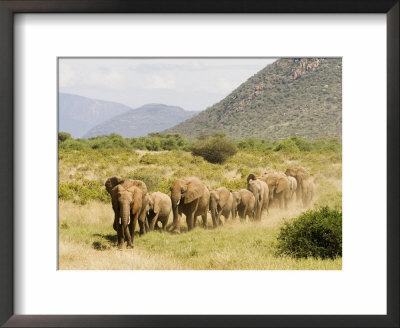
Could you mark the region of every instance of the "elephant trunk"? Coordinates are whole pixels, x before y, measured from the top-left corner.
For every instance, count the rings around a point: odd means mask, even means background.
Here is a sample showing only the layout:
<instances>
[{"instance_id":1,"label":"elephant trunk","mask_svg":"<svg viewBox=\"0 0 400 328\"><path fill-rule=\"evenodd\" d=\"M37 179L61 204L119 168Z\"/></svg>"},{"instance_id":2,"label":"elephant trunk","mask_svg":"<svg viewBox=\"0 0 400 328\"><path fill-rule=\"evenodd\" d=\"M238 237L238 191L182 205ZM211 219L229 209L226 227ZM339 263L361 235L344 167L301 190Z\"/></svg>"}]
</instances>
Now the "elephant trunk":
<instances>
[{"instance_id":1,"label":"elephant trunk","mask_svg":"<svg viewBox=\"0 0 400 328\"><path fill-rule=\"evenodd\" d=\"M218 224L217 219L217 211L216 207L214 207L209 210L211 210L211 214L214 228L217 227Z\"/></svg>"},{"instance_id":2,"label":"elephant trunk","mask_svg":"<svg viewBox=\"0 0 400 328\"><path fill-rule=\"evenodd\" d=\"M121 217L122 231L122 235L124 239L128 242L128 246L131 246L132 243L130 233L128 227L128 226L130 223L131 218L130 217L130 207L126 205L122 205L124 206L121 206Z\"/></svg>"}]
</instances>

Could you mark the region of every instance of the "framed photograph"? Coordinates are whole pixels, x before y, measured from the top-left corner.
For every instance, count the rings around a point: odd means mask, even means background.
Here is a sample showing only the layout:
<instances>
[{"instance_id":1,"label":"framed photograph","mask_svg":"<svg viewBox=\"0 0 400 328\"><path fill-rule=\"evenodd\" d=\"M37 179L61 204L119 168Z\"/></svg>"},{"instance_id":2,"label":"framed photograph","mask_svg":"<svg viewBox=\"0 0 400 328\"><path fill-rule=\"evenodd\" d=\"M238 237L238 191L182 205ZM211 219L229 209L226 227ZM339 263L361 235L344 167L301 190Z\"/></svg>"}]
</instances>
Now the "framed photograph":
<instances>
[{"instance_id":1,"label":"framed photograph","mask_svg":"<svg viewBox=\"0 0 400 328\"><path fill-rule=\"evenodd\" d=\"M0 173L4 186L0 192L3 208L1 220L0 321L3 326L147 326L178 325L299 327L304 326L398 326L398 229L399 105L398 86L399 2L391 1L301 3L295 0L283 2L184 3L180 2L94 1L82 3L65 1L1 1L1 103L2 113Z\"/></svg>"}]
</instances>

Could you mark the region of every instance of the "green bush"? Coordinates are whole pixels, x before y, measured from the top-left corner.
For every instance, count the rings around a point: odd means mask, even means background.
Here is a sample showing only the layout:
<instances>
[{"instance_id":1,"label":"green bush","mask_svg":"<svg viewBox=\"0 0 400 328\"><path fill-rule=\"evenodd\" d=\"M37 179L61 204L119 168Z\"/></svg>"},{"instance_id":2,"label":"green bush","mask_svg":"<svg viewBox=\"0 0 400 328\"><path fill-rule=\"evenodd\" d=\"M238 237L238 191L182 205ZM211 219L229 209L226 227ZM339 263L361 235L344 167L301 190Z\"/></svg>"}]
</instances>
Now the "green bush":
<instances>
[{"instance_id":1,"label":"green bush","mask_svg":"<svg viewBox=\"0 0 400 328\"><path fill-rule=\"evenodd\" d=\"M216 135L214 137L196 142L191 147L192 154L195 156L201 156L207 161L211 163L217 164L221 164L225 162L229 158L237 153L237 149L235 144L229 140L222 136Z\"/></svg>"},{"instance_id":2,"label":"green bush","mask_svg":"<svg viewBox=\"0 0 400 328\"><path fill-rule=\"evenodd\" d=\"M60 149L79 150L89 149L89 147L86 140L82 139L75 139L69 138L71 139L67 139L64 141L59 143L59 145Z\"/></svg>"},{"instance_id":3,"label":"green bush","mask_svg":"<svg viewBox=\"0 0 400 328\"><path fill-rule=\"evenodd\" d=\"M71 134L66 132L59 132L58 134L58 138L59 142L63 142L68 139L71 138Z\"/></svg>"},{"instance_id":4,"label":"green bush","mask_svg":"<svg viewBox=\"0 0 400 328\"><path fill-rule=\"evenodd\" d=\"M297 145L294 140L288 139L284 139L273 149L276 151L281 151L286 152L295 153L299 152L299 149Z\"/></svg>"},{"instance_id":5,"label":"green bush","mask_svg":"<svg viewBox=\"0 0 400 328\"><path fill-rule=\"evenodd\" d=\"M294 136L289 139L294 142L299 150L302 151L311 151L312 149L312 144L309 142L297 136Z\"/></svg>"},{"instance_id":6,"label":"green bush","mask_svg":"<svg viewBox=\"0 0 400 328\"><path fill-rule=\"evenodd\" d=\"M128 175L128 179L129 178L136 180L140 180L143 181L146 185L149 192L157 191L157 186L162 182L160 181L164 180L163 175L163 170L161 169L156 168L152 167L143 167L138 169L137 169L132 173Z\"/></svg>"},{"instance_id":7,"label":"green bush","mask_svg":"<svg viewBox=\"0 0 400 328\"><path fill-rule=\"evenodd\" d=\"M237 191L239 190L247 187L247 183L245 179L222 179L221 183L220 183L219 187L223 186L225 187L229 190Z\"/></svg>"},{"instance_id":8,"label":"green bush","mask_svg":"<svg viewBox=\"0 0 400 328\"><path fill-rule=\"evenodd\" d=\"M342 212L337 210L333 210L328 207L323 207L316 211L310 210L302 214L296 219L290 222L286 222L280 230L278 237L277 254L282 255L288 255L297 258L305 258L312 257L325 259L328 258L335 258L342 255Z\"/></svg>"},{"instance_id":9,"label":"green bush","mask_svg":"<svg viewBox=\"0 0 400 328\"><path fill-rule=\"evenodd\" d=\"M59 183L59 199L66 200L72 200L76 203L84 205L91 200L96 200L104 202L109 202L109 195L106 190L102 182L84 179L81 183L77 182Z\"/></svg>"}]
</instances>

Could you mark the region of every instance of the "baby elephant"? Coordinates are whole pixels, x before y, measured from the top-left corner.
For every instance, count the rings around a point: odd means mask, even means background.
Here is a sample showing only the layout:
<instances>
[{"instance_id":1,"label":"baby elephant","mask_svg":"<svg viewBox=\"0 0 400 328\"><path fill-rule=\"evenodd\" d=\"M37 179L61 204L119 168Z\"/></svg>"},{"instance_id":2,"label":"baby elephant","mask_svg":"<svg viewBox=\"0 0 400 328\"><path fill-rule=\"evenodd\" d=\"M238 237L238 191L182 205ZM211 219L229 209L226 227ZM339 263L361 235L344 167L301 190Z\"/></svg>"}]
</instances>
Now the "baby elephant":
<instances>
[{"instance_id":1,"label":"baby elephant","mask_svg":"<svg viewBox=\"0 0 400 328\"><path fill-rule=\"evenodd\" d=\"M155 192L150 194L150 199L148 209L148 213L147 217L149 222L149 227L151 231L158 227L157 223L161 221L163 230L166 230L166 227L172 207L171 198L167 195L161 192Z\"/></svg>"},{"instance_id":2,"label":"baby elephant","mask_svg":"<svg viewBox=\"0 0 400 328\"><path fill-rule=\"evenodd\" d=\"M235 218L237 213L241 219L245 219L248 215L250 219L254 219L255 202L255 198L253 194L253 193L246 189L241 189L241 190L234 192L233 191L233 196L236 203L236 209L235 214Z\"/></svg>"},{"instance_id":3,"label":"baby elephant","mask_svg":"<svg viewBox=\"0 0 400 328\"><path fill-rule=\"evenodd\" d=\"M213 224L214 228L222 224L220 217L222 214L225 218L225 220L229 219L234 206L234 201L232 193L228 189L224 187L220 187L220 188L210 191L210 199L209 208L211 212Z\"/></svg>"}]
</instances>

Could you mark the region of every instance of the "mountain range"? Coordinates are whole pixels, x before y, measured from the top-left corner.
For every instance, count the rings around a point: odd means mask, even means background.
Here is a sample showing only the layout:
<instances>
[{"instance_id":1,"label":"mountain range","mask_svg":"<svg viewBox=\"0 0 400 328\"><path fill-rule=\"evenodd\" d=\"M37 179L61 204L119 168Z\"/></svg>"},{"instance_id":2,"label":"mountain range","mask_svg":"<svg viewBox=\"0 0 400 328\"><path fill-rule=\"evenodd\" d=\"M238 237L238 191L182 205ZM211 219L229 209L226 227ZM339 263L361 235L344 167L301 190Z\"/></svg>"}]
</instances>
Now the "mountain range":
<instances>
[{"instance_id":1,"label":"mountain range","mask_svg":"<svg viewBox=\"0 0 400 328\"><path fill-rule=\"evenodd\" d=\"M160 104L148 104L135 109L116 102L105 101L66 93L59 93L59 131L68 132L74 138L86 138L113 133L117 133L125 137L134 137L145 136L149 133L162 131L175 125L189 118L198 113L194 111L186 111L179 107Z\"/></svg>"},{"instance_id":2,"label":"mountain range","mask_svg":"<svg viewBox=\"0 0 400 328\"><path fill-rule=\"evenodd\" d=\"M342 62L340 58L282 58L269 65L251 77L218 103L201 112L197 115L167 130L168 133L180 133L191 139L203 134L207 134L217 131L225 132L229 138L237 140L248 137L252 137L264 139L279 139L296 135L308 139L314 139L320 137L332 137L341 138L342 128Z\"/></svg>"},{"instance_id":3,"label":"mountain range","mask_svg":"<svg viewBox=\"0 0 400 328\"><path fill-rule=\"evenodd\" d=\"M333 137L341 139L342 131L342 58L281 58L253 75L227 96L214 105L200 112L186 111L179 107L160 104L147 104L136 109L114 102L104 101L63 93L59 93L59 131L69 132L74 138L81 137L87 138L114 133L127 137L145 136L152 132L180 133L192 140L199 136L209 134L216 131L223 132L231 139L238 140L249 137L264 139L280 139L296 135L308 139L323 137Z\"/></svg>"},{"instance_id":4,"label":"mountain range","mask_svg":"<svg viewBox=\"0 0 400 328\"><path fill-rule=\"evenodd\" d=\"M114 102L99 100L71 94L63 93L59 93L59 131L67 132L71 134L72 137L77 138L81 137L90 129L100 123L116 115L126 112L131 109L130 107Z\"/></svg>"},{"instance_id":5,"label":"mountain range","mask_svg":"<svg viewBox=\"0 0 400 328\"><path fill-rule=\"evenodd\" d=\"M147 104L136 109L132 109L122 114L113 117L91 128L83 137L88 138L101 135L107 135L111 133L116 133L124 137L130 138L135 137L145 136L149 133L162 131L179 123L199 113L195 111L186 111L180 107L174 106L169 106L162 104Z\"/></svg>"}]
</instances>

